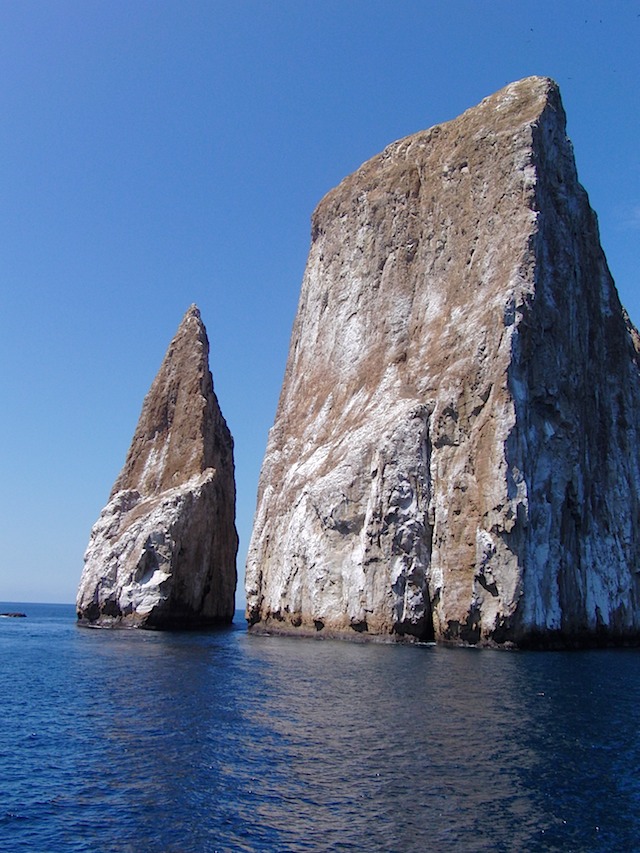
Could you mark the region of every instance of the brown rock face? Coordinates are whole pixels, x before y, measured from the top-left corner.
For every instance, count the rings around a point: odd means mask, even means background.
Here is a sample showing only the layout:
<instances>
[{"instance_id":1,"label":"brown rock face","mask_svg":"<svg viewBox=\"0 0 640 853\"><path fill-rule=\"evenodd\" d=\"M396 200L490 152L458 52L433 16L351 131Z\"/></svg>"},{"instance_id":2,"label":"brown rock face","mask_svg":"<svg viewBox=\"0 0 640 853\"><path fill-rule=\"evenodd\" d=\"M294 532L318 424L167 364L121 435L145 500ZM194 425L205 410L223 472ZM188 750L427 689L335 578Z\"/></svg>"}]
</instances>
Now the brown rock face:
<instances>
[{"instance_id":1,"label":"brown rock face","mask_svg":"<svg viewBox=\"0 0 640 853\"><path fill-rule=\"evenodd\" d=\"M77 597L78 618L82 624L168 628L191 627L232 621L236 581L237 534L235 528L235 488L232 438L216 399L208 363L209 345L198 308L191 306L171 343L147 397L123 468L114 485L108 503L92 531Z\"/></svg>"},{"instance_id":2,"label":"brown rock face","mask_svg":"<svg viewBox=\"0 0 640 853\"><path fill-rule=\"evenodd\" d=\"M558 88L547 78L530 78L510 85L455 120L394 143L331 191L313 213L312 240L278 409L261 472L257 511L247 565L247 619L258 629L368 635L471 643L566 644L635 641L640 634L640 458L640 383L634 331L622 309L601 248L595 216L578 181Z\"/></svg>"}]
</instances>

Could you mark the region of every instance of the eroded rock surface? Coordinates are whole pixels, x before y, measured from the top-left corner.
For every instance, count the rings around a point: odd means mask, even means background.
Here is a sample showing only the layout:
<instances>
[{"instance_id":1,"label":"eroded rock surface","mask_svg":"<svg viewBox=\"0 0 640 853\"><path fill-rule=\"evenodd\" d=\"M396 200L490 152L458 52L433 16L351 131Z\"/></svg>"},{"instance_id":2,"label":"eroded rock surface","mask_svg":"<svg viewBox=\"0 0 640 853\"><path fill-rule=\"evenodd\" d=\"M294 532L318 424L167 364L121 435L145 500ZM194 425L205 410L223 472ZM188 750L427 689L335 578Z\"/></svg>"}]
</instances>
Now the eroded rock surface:
<instances>
[{"instance_id":1,"label":"eroded rock surface","mask_svg":"<svg viewBox=\"0 0 640 853\"><path fill-rule=\"evenodd\" d=\"M312 218L312 243L292 335L284 383L261 474L256 517L247 565L247 619L255 629L373 635L487 644L553 645L636 641L639 630L639 435L640 387L636 332L622 309L600 245L596 217L578 180L558 88L549 78L528 78L505 88L455 120L398 141L347 178L321 201Z\"/></svg>"},{"instance_id":2,"label":"eroded rock surface","mask_svg":"<svg viewBox=\"0 0 640 853\"><path fill-rule=\"evenodd\" d=\"M193 305L184 317L145 400L125 465L114 485L108 503L92 530L77 597L78 620L84 625L159 628L188 628L232 621L236 581L236 557L238 542L235 526L235 488L232 438L216 399L208 363L209 343L198 309Z\"/></svg>"}]
</instances>

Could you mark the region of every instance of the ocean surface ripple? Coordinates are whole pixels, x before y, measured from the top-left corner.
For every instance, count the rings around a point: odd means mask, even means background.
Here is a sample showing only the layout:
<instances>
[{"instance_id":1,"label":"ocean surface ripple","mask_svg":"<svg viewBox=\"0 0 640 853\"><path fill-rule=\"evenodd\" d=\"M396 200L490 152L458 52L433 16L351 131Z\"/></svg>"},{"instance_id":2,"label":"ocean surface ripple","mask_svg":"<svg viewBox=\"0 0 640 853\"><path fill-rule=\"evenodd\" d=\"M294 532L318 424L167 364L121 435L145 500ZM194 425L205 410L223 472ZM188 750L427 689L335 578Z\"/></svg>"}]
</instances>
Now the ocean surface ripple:
<instances>
[{"instance_id":1,"label":"ocean surface ripple","mask_svg":"<svg viewBox=\"0 0 640 853\"><path fill-rule=\"evenodd\" d=\"M177 853L196 851L417 851L640 851L640 650L520 653L321 641L246 635L241 613L231 629L210 633L164 633L78 629L72 606L12 604L0 609L25 610L27 619L0 619L0 851L119 851Z\"/></svg>"}]
</instances>

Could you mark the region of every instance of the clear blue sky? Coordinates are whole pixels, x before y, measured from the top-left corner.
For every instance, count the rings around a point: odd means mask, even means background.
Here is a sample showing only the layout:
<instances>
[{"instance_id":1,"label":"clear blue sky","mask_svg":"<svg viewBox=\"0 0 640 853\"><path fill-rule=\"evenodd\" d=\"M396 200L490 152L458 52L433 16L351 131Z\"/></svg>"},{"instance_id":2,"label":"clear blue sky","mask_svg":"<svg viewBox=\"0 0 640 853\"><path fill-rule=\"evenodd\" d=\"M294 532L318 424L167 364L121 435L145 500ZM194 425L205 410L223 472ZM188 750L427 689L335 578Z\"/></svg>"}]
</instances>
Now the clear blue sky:
<instances>
[{"instance_id":1,"label":"clear blue sky","mask_svg":"<svg viewBox=\"0 0 640 853\"><path fill-rule=\"evenodd\" d=\"M89 534L122 464L146 393L178 324L190 303L198 303L211 340L211 366L219 402L235 438L240 545L238 605L243 605L242 580L260 465L275 412L308 245L312 209L330 188L393 140L451 118L513 80L533 74L549 75L560 83L580 177L599 216L603 244L623 301L635 322L640 324L640 159L640 3L633 0L526 0L197 0L0 0L0 363L2 379L0 549L0 600L73 602Z\"/></svg>"}]
</instances>

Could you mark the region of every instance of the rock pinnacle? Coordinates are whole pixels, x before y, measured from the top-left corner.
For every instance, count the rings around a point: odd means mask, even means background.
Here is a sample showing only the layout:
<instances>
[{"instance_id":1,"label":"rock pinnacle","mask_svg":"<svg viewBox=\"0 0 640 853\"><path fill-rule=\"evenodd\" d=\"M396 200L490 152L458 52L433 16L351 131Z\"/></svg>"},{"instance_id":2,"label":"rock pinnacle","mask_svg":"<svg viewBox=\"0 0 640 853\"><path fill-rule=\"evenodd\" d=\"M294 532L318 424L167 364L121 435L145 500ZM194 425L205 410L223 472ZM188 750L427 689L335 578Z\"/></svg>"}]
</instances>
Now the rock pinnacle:
<instances>
[{"instance_id":1,"label":"rock pinnacle","mask_svg":"<svg viewBox=\"0 0 640 853\"><path fill-rule=\"evenodd\" d=\"M77 598L78 620L82 625L160 628L187 628L230 622L233 616L236 573L235 487L232 437L220 410L208 364L209 343L197 306L192 305L185 315L145 399L125 464L113 487L108 502L92 530Z\"/></svg>"}]
</instances>

